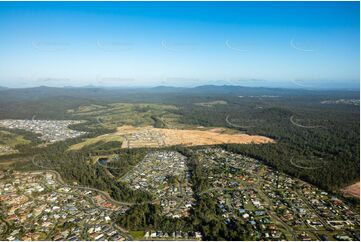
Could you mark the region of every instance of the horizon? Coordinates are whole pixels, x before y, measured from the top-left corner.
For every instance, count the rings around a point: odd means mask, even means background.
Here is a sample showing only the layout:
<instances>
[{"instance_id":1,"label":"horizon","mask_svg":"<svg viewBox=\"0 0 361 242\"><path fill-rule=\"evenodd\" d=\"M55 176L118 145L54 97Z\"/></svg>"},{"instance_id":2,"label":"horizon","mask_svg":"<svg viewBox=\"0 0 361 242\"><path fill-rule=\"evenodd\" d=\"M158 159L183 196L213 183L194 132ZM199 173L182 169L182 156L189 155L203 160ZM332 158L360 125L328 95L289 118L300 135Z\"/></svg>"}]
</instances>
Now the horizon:
<instances>
[{"instance_id":1,"label":"horizon","mask_svg":"<svg viewBox=\"0 0 361 242\"><path fill-rule=\"evenodd\" d=\"M153 87L160 86L191 87L205 85L230 85L256 87L304 89L359 89L360 58L359 37L359 2L160 2L0 2L0 33L2 37L0 41L0 50L2 54L0 61L0 86L15 88L42 86L62 87L71 86L134 87Z\"/></svg>"},{"instance_id":2,"label":"horizon","mask_svg":"<svg viewBox=\"0 0 361 242\"><path fill-rule=\"evenodd\" d=\"M112 89L120 90L155 89L159 88L180 89L195 89L203 87L229 87L246 88L278 90L284 90L307 91L321 91L319 92L326 91L339 91L360 92L360 86L350 87L344 86L342 87L338 86L330 87L312 86L308 87L304 86L254 86L241 85L223 84L205 84L190 86L179 86L165 85L143 86L109 86L93 85L89 85L77 86L70 86L72 85L64 86L57 86L43 85L23 87L12 87L4 86L0 85L0 91L6 90L19 89L49 88L62 89L66 89L68 88L73 89L92 89L90 88L99 89L103 89L107 90Z\"/></svg>"}]
</instances>

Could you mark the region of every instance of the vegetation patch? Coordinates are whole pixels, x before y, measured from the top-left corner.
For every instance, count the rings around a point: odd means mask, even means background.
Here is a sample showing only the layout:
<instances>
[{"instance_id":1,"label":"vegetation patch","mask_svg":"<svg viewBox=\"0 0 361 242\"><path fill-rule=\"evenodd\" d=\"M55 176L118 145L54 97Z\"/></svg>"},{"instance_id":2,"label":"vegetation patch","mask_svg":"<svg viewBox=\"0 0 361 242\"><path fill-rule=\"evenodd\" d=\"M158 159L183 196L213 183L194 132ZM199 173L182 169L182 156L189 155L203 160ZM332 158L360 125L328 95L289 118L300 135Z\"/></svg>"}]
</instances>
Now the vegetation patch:
<instances>
[{"instance_id":1,"label":"vegetation patch","mask_svg":"<svg viewBox=\"0 0 361 242\"><path fill-rule=\"evenodd\" d=\"M23 144L29 144L31 141L25 139L23 136L12 133L7 131L1 130L0 131L0 145L7 145L11 147L15 148L16 145Z\"/></svg>"},{"instance_id":2,"label":"vegetation patch","mask_svg":"<svg viewBox=\"0 0 361 242\"><path fill-rule=\"evenodd\" d=\"M18 151L16 148L17 145L23 145L30 144L31 142L23 137L23 136L17 134L2 130L0 130L0 155L5 155L17 153Z\"/></svg>"},{"instance_id":3,"label":"vegetation patch","mask_svg":"<svg viewBox=\"0 0 361 242\"><path fill-rule=\"evenodd\" d=\"M68 110L74 117L84 119L91 119L96 120L98 126L102 126L106 128L114 128L123 125L128 125L141 126L150 125L156 127L172 126L177 124L178 116L172 112L177 110L177 107L172 105L143 103L112 103L105 106L96 105L84 106L78 107L80 108Z\"/></svg>"}]
</instances>

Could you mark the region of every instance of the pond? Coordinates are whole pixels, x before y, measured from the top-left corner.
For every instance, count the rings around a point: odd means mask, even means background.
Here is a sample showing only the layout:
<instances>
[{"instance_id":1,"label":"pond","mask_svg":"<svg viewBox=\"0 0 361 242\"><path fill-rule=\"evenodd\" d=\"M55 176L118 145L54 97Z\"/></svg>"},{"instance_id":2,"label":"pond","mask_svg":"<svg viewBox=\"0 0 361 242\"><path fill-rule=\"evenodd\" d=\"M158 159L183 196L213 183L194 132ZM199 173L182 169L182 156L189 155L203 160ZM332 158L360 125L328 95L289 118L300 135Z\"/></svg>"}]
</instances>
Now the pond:
<instances>
[{"instance_id":1,"label":"pond","mask_svg":"<svg viewBox=\"0 0 361 242\"><path fill-rule=\"evenodd\" d=\"M100 158L96 161L101 165L106 165L108 162L108 158Z\"/></svg>"}]
</instances>

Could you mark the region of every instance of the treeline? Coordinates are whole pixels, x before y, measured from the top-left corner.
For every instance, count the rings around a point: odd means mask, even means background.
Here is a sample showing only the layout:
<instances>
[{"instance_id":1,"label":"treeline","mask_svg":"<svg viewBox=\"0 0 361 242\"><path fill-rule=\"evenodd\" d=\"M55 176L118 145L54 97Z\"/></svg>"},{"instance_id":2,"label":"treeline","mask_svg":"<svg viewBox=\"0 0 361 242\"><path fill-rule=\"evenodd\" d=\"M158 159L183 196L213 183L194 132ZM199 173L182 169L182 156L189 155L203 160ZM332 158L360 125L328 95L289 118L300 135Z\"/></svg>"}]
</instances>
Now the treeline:
<instances>
[{"instance_id":1,"label":"treeline","mask_svg":"<svg viewBox=\"0 0 361 242\"><path fill-rule=\"evenodd\" d=\"M156 128L165 128L165 124L164 123L161 119L161 118L154 115L151 115L151 119L154 121L154 125L152 125Z\"/></svg>"},{"instance_id":2,"label":"treeline","mask_svg":"<svg viewBox=\"0 0 361 242\"><path fill-rule=\"evenodd\" d=\"M116 222L121 226L127 229L134 230L153 230L162 231L166 233L171 233L177 231L193 231L193 227L190 218L182 218L182 219L166 217L161 215L160 205L156 204L139 204L131 207L126 213L115 218Z\"/></svg>"}]
</instances>

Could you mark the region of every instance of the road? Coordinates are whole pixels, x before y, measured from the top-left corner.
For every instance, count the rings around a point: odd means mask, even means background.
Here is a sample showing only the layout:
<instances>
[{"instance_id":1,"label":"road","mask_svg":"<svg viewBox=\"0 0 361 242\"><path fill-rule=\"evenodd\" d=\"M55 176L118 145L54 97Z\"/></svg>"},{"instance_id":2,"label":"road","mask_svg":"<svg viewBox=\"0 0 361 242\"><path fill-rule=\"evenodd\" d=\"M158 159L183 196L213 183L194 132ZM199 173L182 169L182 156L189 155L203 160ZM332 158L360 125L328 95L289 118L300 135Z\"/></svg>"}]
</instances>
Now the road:
<instances>
[{"instance_id":1,"label":"road","mask_svg":"<svg viewBox=\"0 0 361 242\"><path fill-rule=\"evenodd\" d=\"M254 126L243 126L231 123L229 120L229 115L227 115L225 119L226 123L231 126L237 128L246 129Z\"/></svg>"},{"instance_id":2,"label":"road","mask_svg":"<svg viewBox=\"0 0 361 242\"><path fill-rule=\"evenodd\" d=\"M307 167L296 164L293 160L293 156L290 160L290 163L294 166L298 168L309 170L313 170L322 168L321 166L319 167L311 167L313 166Z\"/></svg>"},{"instance_id":3,"label":"road","mask_svg":"<svg viewBox=\"0 0 361 242\"><path fill-rule=\"evenodd\" d=\"M318 128L323 128L325 127L317 125L315 126L307 126L299 124L294 121L294 117L293 114L290 118L290 122L294 125L298 127L309 129Z\"/></svg>"}]
</instances>

